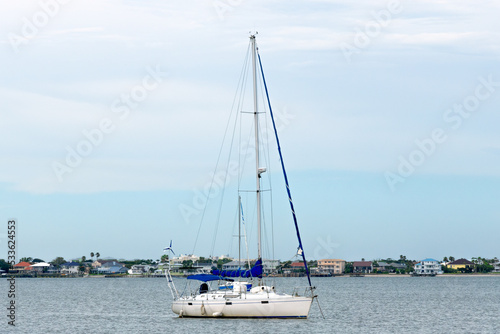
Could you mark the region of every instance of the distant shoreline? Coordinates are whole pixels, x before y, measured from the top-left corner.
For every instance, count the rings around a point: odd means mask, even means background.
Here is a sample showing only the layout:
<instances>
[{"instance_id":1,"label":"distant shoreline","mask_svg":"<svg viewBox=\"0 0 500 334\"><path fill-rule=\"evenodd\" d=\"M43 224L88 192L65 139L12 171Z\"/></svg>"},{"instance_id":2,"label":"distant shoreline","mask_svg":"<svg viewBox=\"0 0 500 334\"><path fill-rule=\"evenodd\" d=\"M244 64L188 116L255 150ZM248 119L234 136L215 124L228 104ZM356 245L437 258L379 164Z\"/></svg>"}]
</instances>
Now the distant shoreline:
<instances>
[{"instance_id":1,"label":"distant shoreline","mask_svg":"<svg viewBox=\"0 0 500 334\"><path fill-rule=\"evenodd\" d=\"M476 273L452 274L446 273L448 274L440 274L433 277L493 277L497 276L500 277L500 273ZM409 274L364 274L365 276L363 277L413 277ZM337 277L349 277L349 275L344 275L342 276L334 276Z\"/></svg>"},{"instance_id":2,"label":"distant shoreline","mask_svg":"<svg viewBox=\"0 0 500 334\"><path fill-rule=\"evenodd\" d=\"M12 277L19 278L161 278L165 278L165 276L153 275L139 276L141 275L122 275L116 276L110 275L106 277L105 275L92 275L84 277L85 276L46 276L38 275L40 276L15 275L17 274L11 275L8 274L0 276L0 278L8 278ZM500 277L500 273L469 273L451 274L447 273L434 276L435 277ZM400 278L412 277L410 274L364 274L360 277L373 277L371 278L382 277ZM350 278L350 274L342 274L344 275L324 276L312 276L313 279L320 278ZM304 277L306 276L268 276L267 278L297 278ZM180 275L173 275L173 278L185 278L188 276Z\"/></svg>"}]
</instances>

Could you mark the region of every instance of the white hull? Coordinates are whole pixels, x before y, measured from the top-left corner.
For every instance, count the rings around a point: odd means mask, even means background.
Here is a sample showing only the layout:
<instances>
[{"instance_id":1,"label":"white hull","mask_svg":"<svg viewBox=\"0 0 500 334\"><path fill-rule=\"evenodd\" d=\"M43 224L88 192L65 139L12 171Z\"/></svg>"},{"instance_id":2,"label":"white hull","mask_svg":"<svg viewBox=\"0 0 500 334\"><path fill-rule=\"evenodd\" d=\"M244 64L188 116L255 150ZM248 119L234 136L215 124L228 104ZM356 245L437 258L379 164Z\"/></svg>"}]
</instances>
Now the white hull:
<instances>
[{"instance_id":1,"label":"white hull","mask_svg":"<svg viewBox=\"0 0 500 334\"><path fill-rule=\"evenodd\" d=\"M174 301L172 305L172 311L182 317L222 317L245 318L307 318L312 302L312 297L293 296L284 294L273 293L244 294L231 296L217 293L210 293L193 297L185 297Z\"/></svg>"}]
</instances>

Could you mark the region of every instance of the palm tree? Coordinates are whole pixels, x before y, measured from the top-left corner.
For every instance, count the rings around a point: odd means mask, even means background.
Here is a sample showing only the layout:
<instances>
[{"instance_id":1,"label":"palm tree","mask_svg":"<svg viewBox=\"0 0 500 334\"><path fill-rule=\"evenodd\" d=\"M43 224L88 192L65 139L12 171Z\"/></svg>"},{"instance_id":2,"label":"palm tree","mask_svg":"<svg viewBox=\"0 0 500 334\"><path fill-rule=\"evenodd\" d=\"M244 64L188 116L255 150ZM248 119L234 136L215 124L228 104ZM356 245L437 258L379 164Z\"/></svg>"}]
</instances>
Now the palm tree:
<instances>
[{"instance_id":1,"label":"palm tree","mask_svg":"<svg viewBox=\"0 0 500 334\"><path fill-rule=\"evenodd\" d=\"M100 253L98 252L95 253L96 259L97 262L100 256ZM98 273L98 266L94 267L96 268L96 273Z\"/></svg>"},{"instance_id":2,"label":"palm tree","mask_svg":"<svg viewBox=\"0 0 500 334\"><path fill-rule=\"evenodd\" d=\"M92 259L92 262L94 262L94 256L95 256L94 252L91 252L90 255ZM94 265L92 263L90 269L89 274L91 273Z\"/></svg>"}]
</instances>

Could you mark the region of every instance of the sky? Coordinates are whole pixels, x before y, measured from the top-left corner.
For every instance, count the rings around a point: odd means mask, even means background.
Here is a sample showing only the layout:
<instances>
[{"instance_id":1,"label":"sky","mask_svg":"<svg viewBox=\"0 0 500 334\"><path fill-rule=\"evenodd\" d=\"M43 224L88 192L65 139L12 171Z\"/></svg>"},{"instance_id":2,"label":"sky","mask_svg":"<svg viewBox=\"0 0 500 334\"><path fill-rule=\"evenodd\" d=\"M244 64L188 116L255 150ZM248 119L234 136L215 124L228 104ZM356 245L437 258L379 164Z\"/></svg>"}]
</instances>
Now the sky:
<instances>
[{"instance_id":1,"label":"sky","mask_svg":"<svg viewBox=\"0 0 500 334\"><path fill-rule=\"evenodd\" d=\"M283 1L214 0L164 1L27 0L3 3L0 15L0 224L1 255L6 253L8 219L17 220L17 257L36 257L48 261L60 256L70 260L98 251L102 257L159 259L172 239L175 254L236 255L234 208L222 214L214 244L217 208L208 208L203 215L204 193L211 182L251 32L257 31L257 41L280 131L280 138L307 259L336 258L351 260L407 257L413 259L453 257L499 257L500 213L500 113L500 40L499 3L492 1L343 1L339 0ZM298 244L277 164L268 174L273 176L274 224L265 228L274 235L274 253L267 250L265 254L283 260L294 259ZM248 243L255 244L255 231L248 213ZM219 188L209 203L215 203L224 196ZM229 182L227 194L234 196L235 180Z\"/></svg>"}]
</instances>

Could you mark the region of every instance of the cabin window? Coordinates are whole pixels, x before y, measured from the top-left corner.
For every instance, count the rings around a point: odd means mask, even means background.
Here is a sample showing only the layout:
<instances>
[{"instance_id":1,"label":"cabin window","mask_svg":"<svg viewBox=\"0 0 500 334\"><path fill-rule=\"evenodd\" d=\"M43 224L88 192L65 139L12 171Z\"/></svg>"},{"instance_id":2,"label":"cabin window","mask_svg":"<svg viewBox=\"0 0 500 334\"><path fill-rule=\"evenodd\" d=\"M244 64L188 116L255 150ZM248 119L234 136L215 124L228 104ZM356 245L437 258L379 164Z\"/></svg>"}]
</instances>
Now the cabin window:
<instances>
[{"instance_id":1,"label":"cabin window","mask_svg":"<svg viewBox=\"0 0 500 334\"><path fill-rule=\"evenodd\" d=\"M208 284L204 283L200 285L200 290L199 288L200 294L207 293L208 291Z\"/></svg>"}]
</instances>

